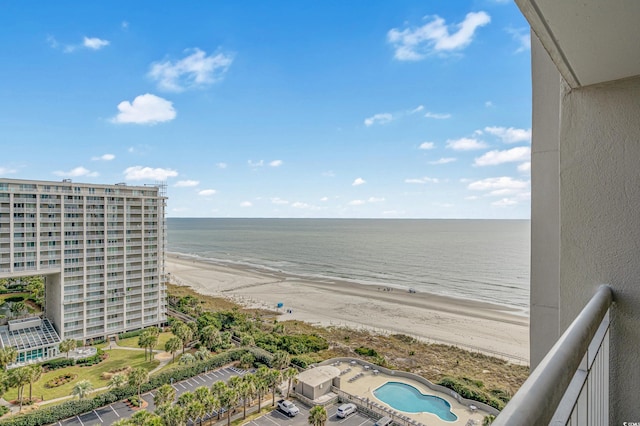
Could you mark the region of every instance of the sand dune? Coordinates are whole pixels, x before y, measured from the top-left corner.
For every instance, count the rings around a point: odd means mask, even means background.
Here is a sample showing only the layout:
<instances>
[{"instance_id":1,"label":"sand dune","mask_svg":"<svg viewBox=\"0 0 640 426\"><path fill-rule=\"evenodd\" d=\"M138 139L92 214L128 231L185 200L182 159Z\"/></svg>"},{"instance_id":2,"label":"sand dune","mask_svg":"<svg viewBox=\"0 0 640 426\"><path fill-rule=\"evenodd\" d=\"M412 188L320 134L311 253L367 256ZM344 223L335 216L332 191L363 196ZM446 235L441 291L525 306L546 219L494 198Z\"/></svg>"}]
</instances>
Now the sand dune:
<instances>
[{"instance_id":1,"label":"sand dune","mask_svg":"<svg viewBox=\"0 0 640 426\"><path fill-rule=\"evenodd\" d=\"M275 310L278 303L284 303L282 319L294 319L320 325L341 325L358 328L365 328L384 333L402 333L427 341L451 344L507 358L515 361L529 363L529 318L514 313L502 306L423 293L411 293L396 289L386 291L380 287L356 284L348 282L316 280L238 266L223 265L201 261L185 256L169 254L166 260L166 268L175 283L188 286L202 294L229 298L245 306L265 308Z\"/></svg>"}]
</instances>

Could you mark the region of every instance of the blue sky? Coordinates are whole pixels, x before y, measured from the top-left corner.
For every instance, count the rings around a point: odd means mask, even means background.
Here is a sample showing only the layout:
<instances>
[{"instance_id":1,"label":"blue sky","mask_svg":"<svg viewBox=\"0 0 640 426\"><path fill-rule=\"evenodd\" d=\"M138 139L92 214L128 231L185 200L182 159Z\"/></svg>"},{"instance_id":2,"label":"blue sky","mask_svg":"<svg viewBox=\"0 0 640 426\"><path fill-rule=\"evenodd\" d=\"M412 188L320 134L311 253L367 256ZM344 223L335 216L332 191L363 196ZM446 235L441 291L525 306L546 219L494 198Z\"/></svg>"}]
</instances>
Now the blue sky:
<instances>
[{"instance_id":1,"label":"blue sky","mask_svg":"<svg viewBox=\"0 0 640 426\"><path fill-rule=\"evenodd\" d=\"M0 0L0 142L0 177L45 180L71 179L76 182L141 184L167 181L169 217L334 217L379 218L528 218L530 213L530 166L531 106L529 28L514 3L502 0L454 1L324 1L108 2L26 2Z\"/></svg>"}]
</instances>

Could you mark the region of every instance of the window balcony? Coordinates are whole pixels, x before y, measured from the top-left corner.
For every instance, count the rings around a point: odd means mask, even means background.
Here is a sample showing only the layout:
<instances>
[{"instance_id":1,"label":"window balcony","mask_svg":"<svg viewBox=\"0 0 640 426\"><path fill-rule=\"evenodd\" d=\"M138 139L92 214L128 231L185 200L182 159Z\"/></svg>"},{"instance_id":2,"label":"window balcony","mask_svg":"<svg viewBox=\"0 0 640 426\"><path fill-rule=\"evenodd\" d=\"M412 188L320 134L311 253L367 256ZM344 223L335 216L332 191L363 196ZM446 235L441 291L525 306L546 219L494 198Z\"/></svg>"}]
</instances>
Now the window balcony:
<instances>
[{"instance_id":1,"label":"window balcony","mask_svg":"<svg viewBox=\"0 0 640 426\"><path fill-rule=\"evenodd\" d=\"M609 312L613 296L610 287L602 286L591 299L506 406L492 424L496 426L543 425L603 425L609 423Z\"/></svg>"}]
</instances>

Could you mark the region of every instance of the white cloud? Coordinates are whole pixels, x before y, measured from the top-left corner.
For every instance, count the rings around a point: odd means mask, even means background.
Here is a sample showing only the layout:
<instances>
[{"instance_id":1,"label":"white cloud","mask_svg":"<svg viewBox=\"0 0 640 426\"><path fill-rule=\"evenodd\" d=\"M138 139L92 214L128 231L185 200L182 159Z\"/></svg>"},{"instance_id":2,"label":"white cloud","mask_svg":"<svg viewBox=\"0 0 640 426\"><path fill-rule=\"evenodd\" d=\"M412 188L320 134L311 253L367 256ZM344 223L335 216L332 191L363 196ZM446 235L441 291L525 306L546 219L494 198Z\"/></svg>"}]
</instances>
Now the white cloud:
<instances>
[{"instance_id":1,"label":"white cloud","mask_svg":"<svg viewBox=\"0 0 640 426\"><path fill-rule=\"evenodd\" d=\"M194 52L175 62L168 61L153 63L148 75L157 81L160 89L165 90L178 92L188 89L200 88L205 87L222 80L225 74L233 61L233 56L222 53L207 56L206 52L196 48L184 52Z\"/></svg>"},{"instance_id":2,"label":"white cloud","mask_svg":"<svg viewBox=\"0 0 640 426\"><path fill-rule=\"evenodd\" d=\"M412 114L419 112L420 112L425 109L423 105L419 105L419 106L410 111L409 113Z\"/></svg>"},{"instance_id":3,"label":"white cloud","mask_svg":"<svg viewBox=\"0 0 640 426\"><path fill-rule=\"evenodd\" d=\"M223 162L220 162L216 164L216 168L217 167L221 169L225 169L229 166L227 164Z\"/></svg>"},{"instance_id":4,"label":"white cloud","mask_svg":"<svg viewBox=\"0 0 640 426\"><path fill-rule=\"evenodd\" d=\"M285 205L289 204L289 201L281 199L277 197L273 197L275 198L271 198L271 202L274 204L283 205Z\"/></svg>"},{"instance_id":5,"label":"white cloud","mask_svg":"<svg viewBox=\"0 0 640 426\"><path fill-rule=\"evenodd\" d=\"M405 179L404 183L415 184L437 183L438 183L439 179L437 178L424 177L420 178L411 178Z\"/></svg>"},{"instance_id":6,"label":"white cloud","mask_svg":"<svg viewBox=\"0 0 640 426\"><path fill-rule=\"evenodd\" d=\"M329 177L335 177L335 172L334 172L331 170L325 172L324 173L323 171L322 176Z\"/></svg>"},{"instance_id":7,"label":"white cloud","mask_svg":"<svg viewBox=\"0 0 640 426\"><path fill-rule=\"evenodd\" d=\"M200 182L196 180L182 180L175 183L174 187L193 187L198 186Z\"/></svg>"},{"instance_id":8,"label":"white cloud","mask_svg":"<svg viewBox=\"0 0 640 426\"><path fill-rule=\"evenodd\" d=\"M524 173L529 173L531 170L531 163L532 162L528 161L517 166L518 171Z\"/></svg>"},{"instance_id":9,"label":"white cloud","mask_svg":"<svg viewBox=\"0 0 640 426\"><path fill-rule=\"evenodd\" d=\"M114 159L115 159L115 155L111 154L105 154L101 156L95 156L90 159L93 161L110 161Z\"/></svg>"},{"instance_id":10,"label":"white cloud","mask_svg":"<svg viewBox=\"0 0 640 426\"><path fill-rule=\"evenodd\" d=\"M503 198L501 199L491 203L491 205L499 207L507 207L512 206L518 204L518 201L514 199L510 198Z\"/></svg>"},{"instance_id":11,"label":"white cloud","mask_svg":"<svg viewBox=\"0 0 640 426\"><path fill-rule=\"evenodd\" d=\"M531 141L531 129L522 129L511 127L508 128L496 126L490 127L485 127L485 131L501 139L505 143L515 143L527 141Z\"/></svg>"},{"instance_id":12,"label":"white cloud","mask_svg":"<svg viewBox=\"0 0 640 426\"><path fill-rule=\"evenodd\" d=\"M512 177L503 176L503 177L488 178L472 182L466 187L469 189L479 191L493 191L505 189L516 191L527 189L530 183L531 182L513 179Z\"/></svg>"},{"instance_id":13,"label":"white cloud","mask_svg":"<svg viewBox=\"0 0 640 426\"><path fill-rule=\"evenodd\" d=\"M320 200L320 201L325 202L329 200L329 198L325 196L326 197L322 197Z\"/></svg>"},{"instance_id":14,"label":"white cloud","mask_svg":"<svg viewBox=\"0 0 640 426\"><path fill-rule=\"evenodd\" d=\"M240 206L243 207L251 207L254 205L249 201L244 201L240 203Z\"/></svg>"},{"instance_id":15,"label":"white cloud","mask_svg":"<svg viewBox=\"0 0 640 426\"><path fill-rule=\"evenodd\" d=\"M248 165L251 167L260 167L264 166L264 160L256 161L248 160Z\"/></svg>"},{"instance_id":16,"label":"white cloud","mask_svg":"<svg viewBox=\"0 0 640 426\"><path fill-rule=\"evenodd\" d=\"M372 203L384 202L385 200L385 198L383 197L370 197L367 201L367 202Z\"/></svg>"},{"instance_id":17,"label":"white cloud","mask_svg":"<svg viewBox=\"0 0 640 426\"><path fill-rule=\"evenodd\" d=\"M16 173L17 171L18 170L4 167L0 167L0 175L2 175Z\"/></svg>"},{"instance_id":18,"label":"white cloud","mask_svg":"<svg viewBox=\"0 0 640 426\"><path fill-rule=\"evenodd\" d=\"M274 160L269 163L269 166L274 167L278 167L282 165L283 163L283 161L281 160Z\"/></svg>"},{"instance_id":19,"label":"white cloud","mask_svg":"<svg viewBox=\"0 0 640 426\"><path fill-rule=\"evenodd\" d=\"M217 192L217 190L213 189L205 189L198 192L198 195L205 196L211 196L216 194Z\"/></svg>"},{"instance_id":20,"label":"white cloud","mask_svg":"<svg viewBox=\"0 0 640 426\"><path fill-rule=\"evenodd\" d=\"M457 161L457 159L456 158L448 157L444 157L437 160L433 161L432 160L429 164L435 165L439 165L446 164Z\"/></svg>"},{"instance_id":21,"label":"white cloud","mask_svg":"<svg viewBox=\"0 0 640 426\"><path fill-rule=\"evenodd\" d=\"M447 148L459 151L466 151L482 149L487 147L486 143L485 143L474 138L462 138L454 140L447 140Z\"/></svg>"},{"instance_id":22,"label":"white cloud","mask_svg":"<svg viewBox=\"0 0 640 426\"><path fill-rule=\"evenodd\" d=\"M516 29L512 28L507 28L506 30L512 37L514 41L518 44L518 48L515 51L515 53L520 53L525 51L529 51L531 49L531 45L530 30L527 28L520 28Z\"/></svg>"},{"instance_id":23,"label":"white cloud","mask_svg":"<svg viewBox=\"0 0 640 426\"><path fill-rule=\"evenodd\" d=\"M111 43L107 40L105 40L98 38L90 38L85 36L83 39L83 46L90 49L94 50L98 50L104 47L109 45Z\"/></svg>"},{"instance_id":24,"label":"white cloud","mask_svg":"<svg viewBox=\"0 0 640 426\"><path fill-rule=\"evenodd\" d=\"M146 180L163 181L170 177L178 176L178 172L172 169L156 168L147 167L139 166L128 167L124 172L126 180Z\"/></svg>"},{"instance_id":25,"label":"white cloud","mask_svg":"<svg viewBox=\"0 0 640 426\"><path fill-rule=\"evenodd\" d=\"M492 101L487 101L484 103L485 107L490 108L494 106L494 105Z\"/></svg>"},{"instance_id":26,"label":"white cloud","mask_svg":"<svg viewBox=\"0 0 640 426\"><path fill-rule=\"evenodd\" d=\"M51 35L47 35L46 40L46 42L51 48L56 49L59 47L59 44L55 37Z\"/></svg>"},{"instance_id":27,"label":"white cloud","mask_svg":"<svg viewBox=\"0 0 640 426\"><path fill-rule=\"evenodd\" d=\"M294 208L301 209L308 209L315 210L318 208L314 206L303 202L295 202L290 205Z\"/></svg>"},{"instance_id":28,"label":"white cloud","mask_svg":"<svg viewBox=\"0 0 640 426\"><path fill-rule=\"evenodd\" d=\"M80 166L67 171L54 171L53 174L58 176L65 177L81 177L85 176L90 177L95 177L99 175L97 172L92 172L84 167Z\"/></svg>"},{"instance_id":29,"label":"white cloud","mask_svg":"<svg viewBox=\"0 0 640 426\"><path fill-rule=\"evenodd\" d=\"M484 166L497 165L510 162L518 162L529 161L531 154L531 149L528 147L516 147L511 149L502 151L496 150L490 151L475 159L474 164L476 166Z\"/></svg>"},{"instance_id":30,"label":"white cloud","mask_svg":"<svg viewBox=\"0 0 640 426\"><path fill-rule=\"evenodd\" d=\"M348 205L353 206L357 206L362 205L366 203L366 201L362 200L353 200L349 202L348 201Z\"/></svg>"},{"instance_id":31,"label":"white cloud","mask_svg":"<svg viewBox=\"0 0 640 426\"><path fill-rule=\"evenodd\" d=\"M129 26L129 22L125 21L123 21L122 20L121 25L122 30L128 30Z\"/></svg>"},{"instance_id":32,"label":"white cloud","mask_svg":"<svg viewBox=\"0 0 640 426\"><path fill-rule=\"evenodd\" d=\"M380 113L372 116L364 120L364 124L368 127L374 124L386 124L392 121L394 119L393 118L392 114L388 113Z\"/></svg>"},{"instance_id":33,"label":"white cloud","mask_svg":"<svg viewBox=\"0 0 640 426\"><path fill-rule=\"evenodd\" d=\"M112 122L117 123L152 124L173 120L176 116L176 112L171 102L155 95L147 93L136 97L132 103L125 101L121 102L117 107L119 111L118 115L112 119Z\"/></svg>"},{"instance_id":34,"label":"white cloud","mask_svg":"<svg viewBox=\"0 0 640 426\"><path fill-rule=\"evenodd\" d=\"M451 114L447 113L436 113L428 112L424 115L426 118L439 119L437 120L447 119L451 118Z\"/></svg>"},{"instance_id":35,"label":"white cloud","mask_svg":"<svg viewBox=\"0 0 640 426\"><path fill-rule=\"evenodd\" d=\"M352 186L357 186L365 184L367 182L364 179L360 178L356 178L352 184Z\"/></svg>"},{"instance_id":36,"label":"white cloud","mask_svg":"<svg viewBox=\"0 0 640 426\"><path fill-rule=\"evenodd\" d=\"M387 39L395 48L394 57L399 60L415 61L420 60L431 54L460 50L469 45L473 39L476 29L488 24L492 18L485 12L481 11L468 13L463 21L452 26L456 30L452 34L444 19L438 16L429 17L429 21L421 27L415 28L406 28L402 30L395 28L390 30L387 35Z\"/></svg>"},{"instance_id":37,"label":"white cloud","mask_svg":"<svg viewBox=\"0 0 640 426\"><path fill-rule=\"evenodd\" d=\"M432 142L424 142L420 144L419 149L424 150L429 150L435 148L435 144Z\"/></svg>"}]
</instances>

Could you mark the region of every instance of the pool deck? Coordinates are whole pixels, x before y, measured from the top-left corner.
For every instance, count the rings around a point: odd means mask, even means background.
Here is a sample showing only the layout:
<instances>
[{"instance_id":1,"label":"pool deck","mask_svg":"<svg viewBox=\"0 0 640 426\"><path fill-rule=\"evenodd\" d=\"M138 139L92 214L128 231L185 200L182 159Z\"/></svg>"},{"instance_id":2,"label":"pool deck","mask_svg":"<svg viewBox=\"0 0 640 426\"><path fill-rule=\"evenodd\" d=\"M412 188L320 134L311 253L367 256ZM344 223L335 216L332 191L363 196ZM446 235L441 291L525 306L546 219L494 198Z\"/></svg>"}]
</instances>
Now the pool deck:
<instances>
[{"instance_id":1,"label":"pool deck","mask_svg":"<svg viewBox=\"0 0 640 426\"><path fill-rule=\"evenodd\" d=\"M354 365L352 364L342 363L337 367L342 371L351 368L348 373L341 375L340 379L340 389L350 394L362 397L376 403L380 406L386 407L391 410L395 410L398 414L406 416L428 426L467 425L470 419L474 421L476 425L481 425L485 416L489 414L478 409L473 413L468 406L463 405L450 395L433 391L421 383L410 379L385 374L381 372L374 374L372 370L358 364ZM434 414L422 412L420 413L409 413L396 410L392 407L375 397L373 391L388 382L394 382L405 383L415 387L424 394L437 396L446 400L451 406L451 412L458 417L458 421L444 421ZM359 374L361 374L358 379L349 381Z\"/></svg>"}]
</instances>

